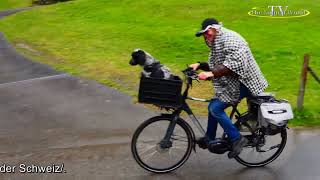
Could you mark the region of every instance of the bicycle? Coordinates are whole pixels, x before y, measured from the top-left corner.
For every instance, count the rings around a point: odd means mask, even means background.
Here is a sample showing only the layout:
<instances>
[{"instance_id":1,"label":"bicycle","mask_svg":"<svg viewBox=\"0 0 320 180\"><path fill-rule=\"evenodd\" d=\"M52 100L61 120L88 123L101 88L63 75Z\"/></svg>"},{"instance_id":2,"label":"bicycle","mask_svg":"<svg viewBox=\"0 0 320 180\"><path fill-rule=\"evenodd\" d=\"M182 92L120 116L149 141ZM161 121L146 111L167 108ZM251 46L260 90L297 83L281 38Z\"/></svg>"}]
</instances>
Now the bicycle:
<instances>
[{"instance_id":1,"label":"bicycle","mask_svg":"<svg viewBox=\"0 0 320 180\"><path fill-rule=\"evenodd\" d=\"M185 111L203 137L205 135L205 131L187 103L186 100L206 102L211 102L208 100L199 98L189 97L188 92L194 80L198 80L196 72L190 68L186 68L183 72L185 76L186 87L179 100L178 106L164 106L167 110L172 109L172 113L168 113L153 117L143 122L136 130L133 135L131 145L131 150L134 158L141 167L154 173L165 173L170 172L182 166L188 159L193 149L196 153L196 145L199 145L192 127L184 120L180 116L181 112ZM236 161L248 167L259 167L267 165L276 159L281 153L286 145L287 135L287 124L279 127L271 125L261 126L258 120L258 104L262 101L272 98L272 96L257 96L247 100L248 104L248 111L241 114L237 108L237 104L233 105L230 115L231 120L234 116L236 121L234 125L239 129L241 134L249 140L249 143L245 146L240 154L234 158ZM223 133L222 137L215 140L208 148L210 152L217 154L222 154L231 150L231 145L225 133Z\"/></svg>"}]
</instances>

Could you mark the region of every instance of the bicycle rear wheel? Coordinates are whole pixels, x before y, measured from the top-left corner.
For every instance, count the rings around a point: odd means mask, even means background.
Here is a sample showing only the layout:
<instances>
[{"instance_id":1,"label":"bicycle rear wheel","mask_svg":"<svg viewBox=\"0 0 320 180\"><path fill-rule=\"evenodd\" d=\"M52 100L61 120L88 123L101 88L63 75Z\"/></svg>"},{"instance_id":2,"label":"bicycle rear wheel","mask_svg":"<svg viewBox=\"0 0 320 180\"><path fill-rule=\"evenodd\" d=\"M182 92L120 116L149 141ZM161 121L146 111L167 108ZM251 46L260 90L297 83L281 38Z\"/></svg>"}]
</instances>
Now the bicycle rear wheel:
<instances>
[{"instance_id":1,"label":"bicycle rear wheel","mask_svg":"<svg viewBox=\"0 0 320 180\"><path fill-rule=\"evenodd\" d=\"M166 173L174 170L178 168L184 164L189 157L192 150L193 144L193 134L190 129L183 120L179 118L175 127L172 135L170 139L171 146L163 148L160 144L164 137L168 128L169 124L171 120L170 117L164 116L158 116L147 120L138 127L133 136L131 146L131 150L134 158L141 167L149 171L156 173Z\"/></svg>"},{"instance_id":2,"label":"bicycle rear wheel","mask_svg":"<svg viewBox=\"0 0 320 180\"><path fill-rule=\"evenodd\" d=\"M236 157L235 156L236 161L237 161L242 164L249 167L259 167L264 166L272 162L280 155L284 148L286 144L287 138L287 133L285 128L286 127L282 128L280 133L273 135L266 135L258 129L256 134L242 135L244 136L249 140L249 144L243 148L242 152Z\"/></svg>"}]
</instances>

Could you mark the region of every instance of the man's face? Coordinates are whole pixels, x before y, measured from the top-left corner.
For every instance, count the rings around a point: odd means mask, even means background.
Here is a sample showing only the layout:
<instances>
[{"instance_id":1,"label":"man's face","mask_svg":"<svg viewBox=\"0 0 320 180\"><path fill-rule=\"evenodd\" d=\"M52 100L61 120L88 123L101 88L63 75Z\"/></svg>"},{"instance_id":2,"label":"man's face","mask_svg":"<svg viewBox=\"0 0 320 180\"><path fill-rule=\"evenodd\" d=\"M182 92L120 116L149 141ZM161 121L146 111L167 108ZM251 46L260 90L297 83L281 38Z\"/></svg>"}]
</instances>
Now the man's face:
<instances>
[{"instance_id":1,"label":"man's face","mask_svg":"<svg viewBox=\"0 0 320 180\"><path fill-rule=\"evenodd\" d=\"M217 31L213 28L211 28L203 34L206 44L210 47L211 47L212 43L213 43L216 36Z\"/></svg>"}]
</instances>

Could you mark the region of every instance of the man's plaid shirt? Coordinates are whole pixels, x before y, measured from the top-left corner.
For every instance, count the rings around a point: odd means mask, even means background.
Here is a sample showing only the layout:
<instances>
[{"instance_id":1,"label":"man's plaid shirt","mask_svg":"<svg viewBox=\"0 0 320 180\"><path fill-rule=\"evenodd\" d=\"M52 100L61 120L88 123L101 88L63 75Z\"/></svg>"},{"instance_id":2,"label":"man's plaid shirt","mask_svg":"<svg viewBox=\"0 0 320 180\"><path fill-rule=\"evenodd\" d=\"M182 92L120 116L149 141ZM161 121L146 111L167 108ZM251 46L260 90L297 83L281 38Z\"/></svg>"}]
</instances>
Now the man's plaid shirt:
<instances>
[{"instance_id":1,"label":"man's plaid shirt","mask_svg":"<svg viewBox=\"0 0 320 180\"><path fill-rule=\"evenodd\" d=\"M262 92L267 88L268 84L254 58L251 52L247 42L237 33L228 29L221 27L211 47L211 51L209 55L209 63L210 69L217 65L222 64L231 70L239 76L224 76L216 78L213 78L213 84L215 91L215 96L224 102L229 103L234 103L239 101L240 93L240 82L247 87L254 96Z\"/></svg>"}]
</instances>

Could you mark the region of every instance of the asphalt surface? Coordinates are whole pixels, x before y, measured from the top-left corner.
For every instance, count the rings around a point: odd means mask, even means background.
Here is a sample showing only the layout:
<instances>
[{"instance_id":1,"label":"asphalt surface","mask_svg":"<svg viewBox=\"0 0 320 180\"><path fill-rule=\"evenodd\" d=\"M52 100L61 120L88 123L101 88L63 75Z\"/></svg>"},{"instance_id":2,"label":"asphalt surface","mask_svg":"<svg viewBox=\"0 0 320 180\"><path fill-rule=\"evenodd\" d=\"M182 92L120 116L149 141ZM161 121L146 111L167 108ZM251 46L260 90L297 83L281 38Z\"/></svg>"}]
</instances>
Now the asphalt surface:
<instances>
[{"instance_id":1,"label":"asphalt surface","mask_svg":"<svg viewBox=\"0 0 320 180\"><path fill-rule=\"evenodd\" d=\"M134 179L138 180L147 179L161 180L214 179L234 180L241 179L277 180L296 179L313 180L320 179L320 173L319 169L320 163L320 130L314 129L289 129L288 142L286 148L279 158L269 165L261 168L247 168L233 160L229 160L225 155L218 155L212 154L205 150L197 149L197 153L192 153L190 158L184 166L171 173L159 175L147 172L138 166L131 156L130 143L133 132L142 121L158 113L146 109L141 105L134 105L130 97L115 90L92 81L77 78L64 73L58 72L45 65L33 62L17 53L7 42L3 35L0 35L0 157L0 179L22 179L26 180L45 179ZM9 169L3 174L4 166L10 167L24 165L40 165L63 164L65 169L62 174L42 173L21 173L17 171L9 174ZM0 16L9 14L7 12L0 12ZM205 118L200 121L205 127Z\"/></svg>"},{"instance_id":2,"label":"asphalt surface","mask_svg":"<svg viewBox=\"0 0 320 180\"><path fill-rule=\"evenodd\" d=\"M14 9L10 10L0 11L0 19L4 18L4 17L18 12L30 9L33 7L26 7L28 8L24 8Z\"/></svg>"}]
</instances>

